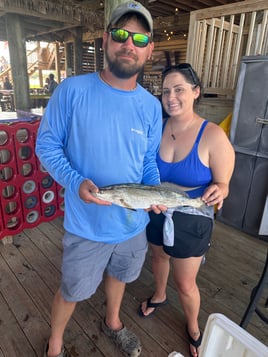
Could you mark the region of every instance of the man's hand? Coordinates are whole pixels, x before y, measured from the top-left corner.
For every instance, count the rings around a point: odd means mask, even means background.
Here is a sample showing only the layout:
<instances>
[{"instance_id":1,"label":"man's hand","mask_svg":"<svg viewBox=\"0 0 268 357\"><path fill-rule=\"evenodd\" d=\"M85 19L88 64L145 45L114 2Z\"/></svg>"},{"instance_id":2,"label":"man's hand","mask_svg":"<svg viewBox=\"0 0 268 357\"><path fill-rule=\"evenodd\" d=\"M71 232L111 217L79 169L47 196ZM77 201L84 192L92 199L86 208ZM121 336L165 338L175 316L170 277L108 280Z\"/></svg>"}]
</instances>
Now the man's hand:
<instances>
[{"instance_id":1,"label":"man's hand","mask_svg":"<svg viewBox=\"0 0 268 357\"><path fill-rule=\"evenodd\" d=\"M93 183L93 181L86 179L81 184L79 190L79 195L82 200L86 203L94 203L96 204L110 206L111 204L111 202L110 202L96 198L92 193L97 192L99 191L98 187Z\"/></svg>"}]
</instances>

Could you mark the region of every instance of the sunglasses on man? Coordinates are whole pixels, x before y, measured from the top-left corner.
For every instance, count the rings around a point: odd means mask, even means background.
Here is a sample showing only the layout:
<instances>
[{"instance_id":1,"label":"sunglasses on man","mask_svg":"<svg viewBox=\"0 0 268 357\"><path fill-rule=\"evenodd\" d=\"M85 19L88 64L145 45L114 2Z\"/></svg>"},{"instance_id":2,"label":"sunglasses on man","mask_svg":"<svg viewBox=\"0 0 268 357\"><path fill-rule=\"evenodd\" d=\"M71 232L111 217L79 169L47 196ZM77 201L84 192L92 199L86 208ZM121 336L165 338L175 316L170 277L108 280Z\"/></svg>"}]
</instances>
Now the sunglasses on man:
<instances>
[{"instance_id":1,"label":"sunglasses on man","mask_svg":"<svg viewBox=\"0 0 268 357\"><path fill-rule=\"evenodd\" d=\"M114 28L109 31L111 35L113 41L120 43L125 43L128 39L130 37L132 38L133 44L137 47L141 48L145 47L151 42L151 38L147 35L144 34L131 32L124 29L116 28Z\"/></svg>"}]
</instances>

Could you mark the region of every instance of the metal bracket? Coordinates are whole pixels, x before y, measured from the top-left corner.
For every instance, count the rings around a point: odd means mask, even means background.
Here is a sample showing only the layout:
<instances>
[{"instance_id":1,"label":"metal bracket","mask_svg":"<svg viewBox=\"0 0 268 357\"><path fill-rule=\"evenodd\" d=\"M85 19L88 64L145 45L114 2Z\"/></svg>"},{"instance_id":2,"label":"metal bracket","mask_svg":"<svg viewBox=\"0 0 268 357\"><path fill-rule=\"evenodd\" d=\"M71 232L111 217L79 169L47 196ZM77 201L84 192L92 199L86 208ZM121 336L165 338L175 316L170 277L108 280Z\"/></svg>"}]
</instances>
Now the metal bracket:
<instances>
[{"instance_id":1,"label":"metal bracket","mask_svg":"<svg viewBox=\"0 0 268 357\"><path fill-rule=\"evenodd\" d=\"M268 119L264 118L258 118L257 116L256 121L256 123L261 124L266 124L267 126L268 122Z\"/></svg>"}]
</instances>

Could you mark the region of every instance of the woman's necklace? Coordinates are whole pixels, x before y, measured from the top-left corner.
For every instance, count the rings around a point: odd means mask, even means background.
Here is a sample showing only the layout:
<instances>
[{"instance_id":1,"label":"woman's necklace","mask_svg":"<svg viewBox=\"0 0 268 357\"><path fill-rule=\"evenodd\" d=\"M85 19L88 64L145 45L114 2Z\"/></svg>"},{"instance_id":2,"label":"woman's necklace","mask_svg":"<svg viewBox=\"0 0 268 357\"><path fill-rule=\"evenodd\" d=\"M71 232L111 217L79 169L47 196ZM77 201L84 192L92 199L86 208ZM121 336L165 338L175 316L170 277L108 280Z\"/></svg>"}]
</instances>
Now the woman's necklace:
<instances>
[{"instance_id":1,"label":"woman's necklace","mask_svg":"<svg viewBox=\"0 0 268 357\"><path fill-rule=\"evenodd\" d=\"M175 133L174 135L172 124L172 120L170 120L170 129L171 133L170 135L173 140L176 141L176 138L177 140ZM195 118L193 117L186 127L183 131L184 131L189 128L191 124Z\"/></svg>"},{"instance_id":2,"label":"woman's necklace","mask_svg":"<svg viewBox=\"0 0 268 357\"><path fill-rule=\"evenodd\" d=\"M170 135L173 140L176 141L176 137L174 133L173 132L172 123L170 120L170 126L171 134Z\"/></svg>"}]
</instances>

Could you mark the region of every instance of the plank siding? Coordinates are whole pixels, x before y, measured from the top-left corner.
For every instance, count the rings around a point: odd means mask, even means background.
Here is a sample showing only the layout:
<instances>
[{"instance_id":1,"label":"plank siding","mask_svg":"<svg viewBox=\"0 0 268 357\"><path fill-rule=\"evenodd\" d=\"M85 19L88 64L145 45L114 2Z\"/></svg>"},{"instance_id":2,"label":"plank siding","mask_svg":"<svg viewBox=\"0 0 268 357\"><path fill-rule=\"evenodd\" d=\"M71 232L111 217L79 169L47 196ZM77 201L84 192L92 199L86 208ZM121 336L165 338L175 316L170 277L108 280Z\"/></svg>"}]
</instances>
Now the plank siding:
<instances>
[{"instance_id":1,"label":"plank siding","mask_svg":"<svg viewBox=\"0 0 268 357\"><path fill-rule=\"evenodd\" d=\"M257 0L249 0L231 4L212 7L191 12L189 30L186 61L192 64L201 80L203 87L204 93L217 95L219 97L234 98L241 58L246 55L266 55L268 42L267 40L268 16L267 1ZM214 32L217 43L212 48L212 35Z\"/></svg>"},{"instance_id":2,"label":"plank siding","mask_svg":"<svg viewBox=\"0 0 268 357\"><path fill-rule=\"evenodd\" d=\"M26 230L14 237L13 244L0 245L0 357L42 357L44 343L49 333L50 311L53 297L59 285L62 247L61 243L63 231L62 224L62 216L51 222L41 224L35 228ZM247 306L252 288L256 285L262 271L266 255L267 243L236 230L216 221L210 252L207 255L205 264L201 267L198 279L201 294L200 327L204 329L209 314L217 312L222 313L239 324ZM151 267L150 250L147 256L140 278L127 286L122 306L121 317L125 324L141 338L143 348L142 357L167 357L171 351L176 350L188 357L188 346L185 334L185 323L173 282L170 276L167 292L169 304L159 309L154 316L146 319L138 316L137 312L140 302L153 294L153 281ZM101 284L96 293L89 299L78 304L65 333L66 346L74 357L83 357L90 356L99 357L122 356L100 330L100 322L104 315L105 299L103 284ZM247 328L248 332L267 345L268 341L268 327L255 313ZM261 297L260 306L264 306L265 297Z\"/></svg>"}]
</instances>

